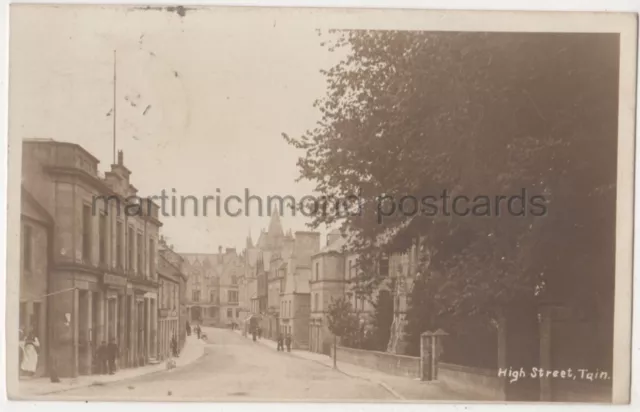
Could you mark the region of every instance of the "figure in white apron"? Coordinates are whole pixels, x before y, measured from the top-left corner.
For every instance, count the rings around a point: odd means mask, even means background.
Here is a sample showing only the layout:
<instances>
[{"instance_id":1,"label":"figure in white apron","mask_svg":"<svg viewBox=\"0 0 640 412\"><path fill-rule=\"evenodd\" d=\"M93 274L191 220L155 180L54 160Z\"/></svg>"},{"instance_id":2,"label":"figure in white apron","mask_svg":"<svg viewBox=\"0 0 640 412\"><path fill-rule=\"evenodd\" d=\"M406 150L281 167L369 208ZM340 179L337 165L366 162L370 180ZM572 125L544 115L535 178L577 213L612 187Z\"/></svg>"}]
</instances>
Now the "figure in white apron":
<instances>
[{"instance_id":1,"label":"figure in white apron","mask_svg":"<svg viewBox=\"0 0 640 412\"><path fill-rule=\"evenodd\" d=\"M29 376L33 376L36 372L38 361L38 353L37 349L40 345L37 337L30 333L25 340L21 345L22 350L23 354L23 358L21 364L21 369L25 375Z\"/></svg>"}]
</instances>

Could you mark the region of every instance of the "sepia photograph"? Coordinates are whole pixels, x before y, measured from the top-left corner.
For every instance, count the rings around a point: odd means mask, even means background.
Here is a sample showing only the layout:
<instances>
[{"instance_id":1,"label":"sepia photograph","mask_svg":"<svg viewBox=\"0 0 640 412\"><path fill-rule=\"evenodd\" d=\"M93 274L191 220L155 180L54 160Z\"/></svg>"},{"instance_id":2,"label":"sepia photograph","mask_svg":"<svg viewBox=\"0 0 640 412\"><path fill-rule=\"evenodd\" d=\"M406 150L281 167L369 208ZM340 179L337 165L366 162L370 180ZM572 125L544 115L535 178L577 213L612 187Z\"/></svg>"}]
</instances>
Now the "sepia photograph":
<instances>
[{"instance_id":1,"label":"sepia photograph","mask_svg":"<svg viewBox=\"0 0 640 412\"><path fill-rule=\"evenodd\" d=\"M628 13L443 11L374 9L19 4L10 6L9 55L6 332L8 399L53 401L458 403L509 402L628 404L630 396L637 38L637 15Z\"/></svg>"}]
</instances>

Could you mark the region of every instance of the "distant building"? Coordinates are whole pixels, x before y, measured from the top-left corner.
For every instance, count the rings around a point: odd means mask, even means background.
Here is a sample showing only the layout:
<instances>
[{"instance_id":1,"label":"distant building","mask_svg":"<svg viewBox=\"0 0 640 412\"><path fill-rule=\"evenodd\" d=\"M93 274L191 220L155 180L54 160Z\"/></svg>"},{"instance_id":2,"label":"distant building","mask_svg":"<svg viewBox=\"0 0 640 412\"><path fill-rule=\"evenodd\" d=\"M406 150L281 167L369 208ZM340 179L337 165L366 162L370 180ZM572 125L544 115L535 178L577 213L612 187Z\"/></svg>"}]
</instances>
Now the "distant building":
<instances>
[{"instance_id":1,"label":"distant building","mask_svg":"<svg viewBox=\"0 0 640 412\"><path fill-rule=\"evenodd\" d=\"M184 272L187 277L186 295L187 301L186 306L189 322L196 324L200 324L216 326L229 326L232 322L239 323L241 313L239 305L239 280L244 271L243 259L237 254L235 248L228 248L224 250L220 246L218 254L203 254L181 253L184 260Z\"/></svg>"},{"instance_id":2,"label":"distant building","mask_svg":"<svg viewBox=\"0 0 640 412\"><path fill-rule=\"evenodd\" d=\"M247 320L252 316L259 320L257 324L261 327L264 338L276 339L280 330L281 310L280 300L282 295L285 277L287 272L286 267L293 253L295 240L290 230L285 234L281 224L279 211L275 210L271 216L269 225L267 230L262 230L255 246L250 236L247 239L246 247L242 254L245 268L240 293L243 299L243 308L248 305L248 311L243 319ZM245 331L248 327L246 321Z\"/></svg>"},{"instance_id":3,"label":"distant building","mask_svg":"<svg viewBox=\"0 0 640 412\"><path fill-rule=\"evenodd\" d=\"M295 235L293 252L286 264L286 270L283 270L284 277L281 297L280 320L280 333L291 335L294 349L308 349L310 338L310 295L311 257L320 250L320 234L316 232L309 232L297 231Z\"/></svg>"},{"instance_id":4,"label":"distant building","mask_svg":"<svg viewBox=\"0 0 640 412\"><path fill-rule=\"evenodd\" d=\"M118 153L118 160L103 177L98 172L98 159L77 144L39 139L28 139L23 142L22 178L28 204L39 205L40 215L49 214L54 224L50 239L48 301L46 321L48 325L47 346L40 350L48 353L61 376L73 376L90 374L95 371L95 353L100 342L114 339L120 347L119 366L132 367L143 365L155 356L155 346L152 341L153 329L152 316L157 306L157 257L158 231L162 224L158 219L158 206L148 200L137 197L137 190L130 182L131 171L124 165L122 152ZM24 225L22 235L25 239L41 231L39 225ZM35 300L26 308L35 308Z\"/></svg>"}]
</instances>

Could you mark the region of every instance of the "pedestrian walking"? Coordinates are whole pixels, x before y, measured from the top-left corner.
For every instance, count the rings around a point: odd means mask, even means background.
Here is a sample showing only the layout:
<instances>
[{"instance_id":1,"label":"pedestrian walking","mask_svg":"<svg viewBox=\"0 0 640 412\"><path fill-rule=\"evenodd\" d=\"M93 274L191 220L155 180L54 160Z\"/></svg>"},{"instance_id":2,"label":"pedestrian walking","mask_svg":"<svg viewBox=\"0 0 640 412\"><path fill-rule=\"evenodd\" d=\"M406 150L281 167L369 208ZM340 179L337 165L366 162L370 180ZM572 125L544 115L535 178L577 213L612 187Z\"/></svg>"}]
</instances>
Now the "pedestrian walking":
<instances>
[{"instance_id":1,"label":"pedestrian walking","mask_svg":"<svg viewBox=\"0 0 640 412\"><path fill-rule=\"evenodd\" d=\"M190 336L191 334L191 327L189 323L190 322L186 322L186 330L187 336Z\"/></svg>"},{"instance_id":2,"label":"pedestrian walking","mask_svg":"<svg viewBox=\"0 0 640 412\"><path fill-rule=\"evenodd\" d=\"M97 358L98 364L99 374L108 374L108 350L106 341L102 341L101 345L97 348Z\"/></svg>"},{"instance_id":3,"label":"pedestrian walking","mask_svg":"<svg viewBox=\"0 0 640 412\"><path fill-rule=\"evenodd\" d=\"M196 330L197 338L200 339L201 337L201 330L200 325L198 325L196 326Z\"/></svg>"},{"instance_id":4,"label":"pedestrian walking","mask_svg":"<svg viewBox=\"0 0 640 412\"><path fill-rule=\"evenodd\" d=\"M114 375L116 368L116 359L119 354L119 349L116 343L114 338L111 338L109 343L107 346L107 357L109 370L109 374Z\"/></svg>"},{"instance_id":5,"label":"pedestrian walking","mask_svg":"<svg viewBox=\"0 0 640 412\"><path fill-rule=\"evenodd\" d=\"M277 351L284 351L284 339L282 333L280 333L277 338Z\"/></svg>"},{"instance_id":6,"label":"pedestrian walking","mask_svg":"<svg viewBox=\"0 0 640 412\"><path fill-rule=\"evenodd\" d=\"M286 346L287 348L287 352L291 352L291 350L292 338L290 334L287 334L285 341Z\"/></svg>"},{"instance_id":7,"label":"pedestrian walking","mask_svg":"<svg viewBox=\"0 0 640 412\"><path fill-rule=\"evenodd\" d=\"M252 331L252 337L254 342L257 341L257 332L256 328L253 328Z\"/></svg>"}]
</instances>

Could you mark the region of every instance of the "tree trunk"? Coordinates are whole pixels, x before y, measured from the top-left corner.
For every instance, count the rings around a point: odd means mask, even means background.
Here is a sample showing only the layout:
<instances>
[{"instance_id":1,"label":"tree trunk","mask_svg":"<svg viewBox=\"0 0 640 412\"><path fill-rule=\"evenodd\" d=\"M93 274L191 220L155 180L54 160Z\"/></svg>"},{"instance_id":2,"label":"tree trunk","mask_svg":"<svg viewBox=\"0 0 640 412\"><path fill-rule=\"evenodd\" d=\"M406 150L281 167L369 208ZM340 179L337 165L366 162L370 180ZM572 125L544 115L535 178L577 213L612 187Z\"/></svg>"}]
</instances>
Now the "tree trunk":
<instances>
[{"instance_id":1,"label":"tree trunk","mask_svg":"<svg viewBox=\"0 0 640 412\"><path fill-rule=\"evenodd\" d=\"M333 349L333 368L336 369L337 369L337 338L335 334L334 336Z\"/></svg>"}]
</instances>

